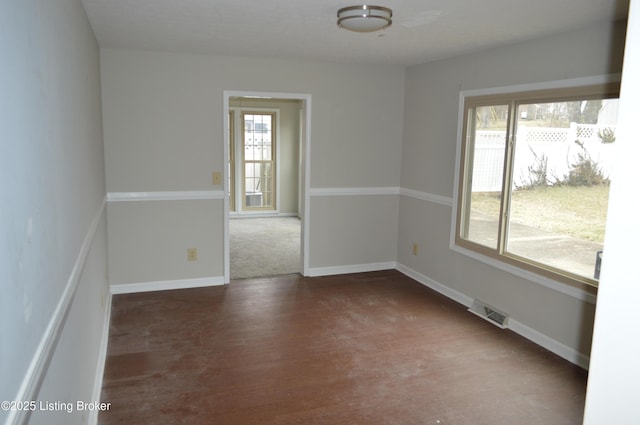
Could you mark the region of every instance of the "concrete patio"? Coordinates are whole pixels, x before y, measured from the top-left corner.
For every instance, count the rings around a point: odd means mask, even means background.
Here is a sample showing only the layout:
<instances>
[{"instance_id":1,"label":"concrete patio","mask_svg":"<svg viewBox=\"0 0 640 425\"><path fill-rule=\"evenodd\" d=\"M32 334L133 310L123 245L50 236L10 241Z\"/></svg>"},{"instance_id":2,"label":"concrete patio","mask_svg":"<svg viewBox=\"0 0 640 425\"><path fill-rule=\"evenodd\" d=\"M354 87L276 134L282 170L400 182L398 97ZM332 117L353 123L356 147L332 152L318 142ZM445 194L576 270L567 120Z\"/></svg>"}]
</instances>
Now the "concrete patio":
<instances>
[{"instance_id":1,"label":"concrete patio","mask_svg":"<svg viewBox=\"0 0 640 425\"><path fill-rule=\"evenodd\" d=\"M593 278L594 274L597 252L603 250L603 244L547 231L534 227L516 223L512 223L509 230L509 243L507 250L511 253L554 267L574 273L584 277ZM498 243L496 238L498 225L497 218L477 212L472 212L469 234L470 240L485 246L495 247Z\"/></svg>"}]
</instances>

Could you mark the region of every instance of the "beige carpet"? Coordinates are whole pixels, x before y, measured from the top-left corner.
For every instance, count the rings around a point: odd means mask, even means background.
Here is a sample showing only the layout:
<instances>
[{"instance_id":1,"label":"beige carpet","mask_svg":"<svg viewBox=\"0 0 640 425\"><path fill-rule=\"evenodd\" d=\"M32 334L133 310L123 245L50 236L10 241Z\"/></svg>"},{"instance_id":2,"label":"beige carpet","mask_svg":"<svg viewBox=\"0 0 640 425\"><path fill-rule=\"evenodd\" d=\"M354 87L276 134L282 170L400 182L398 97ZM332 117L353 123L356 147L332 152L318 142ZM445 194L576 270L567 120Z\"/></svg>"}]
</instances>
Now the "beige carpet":
<instances>
[{"instance_id":1,"label":"beige carpet","mask_svg":"<svg viewBox=\"0 0 640 425\"><path fill-rule=\"evenodd\" d=\"M230 273L231 279L272 276L296 273L300 273L300 241L301 221L295 217L276 217L272 218L233 218L229 219L230 241Z\"/></svg>"}]
</instances>

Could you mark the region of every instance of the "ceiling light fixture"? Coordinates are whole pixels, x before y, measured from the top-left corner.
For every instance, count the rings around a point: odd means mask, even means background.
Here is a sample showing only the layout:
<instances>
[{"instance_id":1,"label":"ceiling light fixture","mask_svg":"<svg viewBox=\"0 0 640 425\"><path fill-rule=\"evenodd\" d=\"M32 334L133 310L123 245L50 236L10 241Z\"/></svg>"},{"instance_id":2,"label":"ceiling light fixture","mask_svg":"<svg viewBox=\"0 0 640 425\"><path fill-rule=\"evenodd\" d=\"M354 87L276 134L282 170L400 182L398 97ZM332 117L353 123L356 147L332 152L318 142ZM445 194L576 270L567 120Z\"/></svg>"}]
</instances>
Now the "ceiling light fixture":
<instances>
[{"instance_id":1,"label":"ceiling light fixture","mask_svg":"<svg viewBox=\"0 0 640 425\"><path fill-rule=\"evenodd\" d=\"M380 6L363 5L359 6L351 6L339 9L337 13L338 18L337 23L338 27L357 32L372 32L387 28L392 24L392 10L388 8Z\"/></svg>"}]
</instances>

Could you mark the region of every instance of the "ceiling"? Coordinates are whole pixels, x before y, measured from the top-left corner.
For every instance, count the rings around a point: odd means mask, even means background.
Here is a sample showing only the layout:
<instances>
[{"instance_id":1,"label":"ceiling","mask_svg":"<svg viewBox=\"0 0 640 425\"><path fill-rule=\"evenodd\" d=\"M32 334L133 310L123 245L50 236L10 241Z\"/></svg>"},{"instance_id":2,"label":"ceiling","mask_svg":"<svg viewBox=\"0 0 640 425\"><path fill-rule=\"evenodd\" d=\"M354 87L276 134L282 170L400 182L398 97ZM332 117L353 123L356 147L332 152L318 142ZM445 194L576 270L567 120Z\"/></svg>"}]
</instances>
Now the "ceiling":
<instances>
[{"instance_id":1,"label":"ceiling","mask_svg":"<svg viewBox=\"0 0 640 425\"><path fill-rule=\"evenodd\" d=\"M339 29L336 24L336 13L339 8L360 3L348 0L82 0L100 46L104 48L124 48L224 55L407 66L534 38L544 35L568 31L599 22L626 19L629 0L376 0L375 4L393 9L393 23L390 28L376 33L361 34Z\"/></svg>"}]
</instances>

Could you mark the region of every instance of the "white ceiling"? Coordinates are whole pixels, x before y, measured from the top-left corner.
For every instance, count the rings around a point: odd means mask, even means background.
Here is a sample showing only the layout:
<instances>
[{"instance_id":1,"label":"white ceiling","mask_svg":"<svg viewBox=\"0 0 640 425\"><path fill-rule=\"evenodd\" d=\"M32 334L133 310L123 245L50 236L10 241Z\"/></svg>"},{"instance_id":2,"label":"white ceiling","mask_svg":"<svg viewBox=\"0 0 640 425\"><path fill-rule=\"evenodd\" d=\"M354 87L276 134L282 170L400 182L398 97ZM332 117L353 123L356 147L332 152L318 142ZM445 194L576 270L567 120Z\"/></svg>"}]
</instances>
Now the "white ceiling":
<instances>
[{"instance_id":1,"label":"white ceiling","mask_svg":"<svg viewBox=\"0 0 640 425\"><path fill-rule=\"evenodd\" d=\"M406 66L533 38L543 35L564 32L602 21L625 19L628 12L628 0L374 0L376 4L393 9L393 23L390 28L376 33L362 34L345 31L336 27L336 13L339 8L360 3L348 0L83 0L90 21L101 47L159 50L224 55L397 65Z\"/></svg>"}]
</instances>

